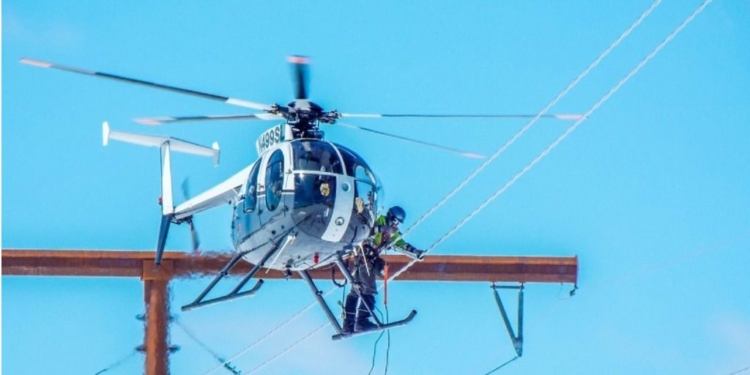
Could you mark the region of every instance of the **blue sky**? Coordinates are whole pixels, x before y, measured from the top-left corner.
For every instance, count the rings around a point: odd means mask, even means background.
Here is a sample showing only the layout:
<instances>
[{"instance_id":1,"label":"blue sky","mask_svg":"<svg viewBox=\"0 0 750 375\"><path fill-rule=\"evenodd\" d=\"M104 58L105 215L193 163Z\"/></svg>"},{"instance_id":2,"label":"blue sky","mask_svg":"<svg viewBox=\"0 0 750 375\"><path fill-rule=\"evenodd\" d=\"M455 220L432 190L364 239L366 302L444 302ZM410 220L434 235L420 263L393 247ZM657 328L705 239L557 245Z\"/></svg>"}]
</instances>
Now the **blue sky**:
<instances>
[{"instance_id":1,"label":"blue sky","mask_svg":"<svg viewBox=\"0 0 750 375\"><path fill-rule=\"evenodd\" d=\"M18 64L19 58L28 57L266 103L292 100L288 54L312 56L310 97L325 108L349 112L414 113L537 113L652 4L650 0L622 2L436 2L257 3L230 1L214 4L65 2L4 0L2 7L2 248L153 249L159 226L159 151L117 143L101 147L101 123L107 119L115 130L169 135L204 144L219 141L223 163L214 169L210 160L179 154L172 163L176 182L189 176L194 193L220 182L255 160L254 140L270 123L240 122L145 128L129 120L145 116L249 113L241 108L185 96ZM727 374L750 366L750 254L750 126L746 109L750 100L750 3L741 1L717 0L539 164L433 252L439 254L579 256L579 292L567 299L571 285L535 284L526 288L524 356L498 372L519 374L642 373ZM2 371L9 374L93 374L129 354L142 342L142 283L128 279L2 277ZM400 317L413 308L420 312L412 325L392 331L388 373L483 374L514 356L487 283L401 283L389 286L390 317ZM349 129L327 127L327 138L351 147L365 157L385 184L388 202L406 207L408 226L478 167L477 161ZM191 300L209 280L173 282L173 314L212 350L227 357L239 352L313 301L306 284L271 280L255 297L181 313L177 307ZM546 120L539 122L446 205L408 235L409 241L425 249L511 178L572 124ZM701 3L692 1L663 1L635 31L550 111L554 113L583 113L623 77ZM489 155L516 133L527 121L364 119L350 123ZM332 343L328 327L258 373L349 374L369 371L375 335ZM247 374L326 321L317 307L233 363ZM175 325L170 340L182 349L171 357L172 374L205 374L218 363ZM204 213L196 219L204 250L229 251L229 207ZM168 249L189 251L188 228L177 227L169 233ZM107 374L141 373L142 357L137 354ZM384 373L385 345L380 343L374 373ZM342 296L337 291L328 298L331 305Z\"/></svg>"}]
</instances>

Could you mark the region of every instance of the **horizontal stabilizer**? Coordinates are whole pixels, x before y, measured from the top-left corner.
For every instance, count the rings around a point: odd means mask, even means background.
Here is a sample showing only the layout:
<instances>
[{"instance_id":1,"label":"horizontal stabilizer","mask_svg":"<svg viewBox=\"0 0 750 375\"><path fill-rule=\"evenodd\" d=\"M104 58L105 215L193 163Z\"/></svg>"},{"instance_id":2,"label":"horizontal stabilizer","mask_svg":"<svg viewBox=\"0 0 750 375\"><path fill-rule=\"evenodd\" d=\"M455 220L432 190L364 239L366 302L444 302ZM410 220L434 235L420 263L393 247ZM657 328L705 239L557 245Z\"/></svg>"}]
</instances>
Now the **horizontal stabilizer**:
<instances>
[{"instance_id":1,"label":"horizontal stabilizer","mask_svg":"<svg viewBox=\"0 0 750 375\"><path fill-rule=\"evenodd\" d=\"M220 151L218 143L214 142L211 147L204 146L183 140L170 137L120 132L110 130L108 122L103 122L103 145L107 146L110 139L146 146L156 147L160 147L166 143L169 143L171 151L179 152L202 156L212 157L216 166L219 162L219 155Z\"/></svg>"}]
</instances>

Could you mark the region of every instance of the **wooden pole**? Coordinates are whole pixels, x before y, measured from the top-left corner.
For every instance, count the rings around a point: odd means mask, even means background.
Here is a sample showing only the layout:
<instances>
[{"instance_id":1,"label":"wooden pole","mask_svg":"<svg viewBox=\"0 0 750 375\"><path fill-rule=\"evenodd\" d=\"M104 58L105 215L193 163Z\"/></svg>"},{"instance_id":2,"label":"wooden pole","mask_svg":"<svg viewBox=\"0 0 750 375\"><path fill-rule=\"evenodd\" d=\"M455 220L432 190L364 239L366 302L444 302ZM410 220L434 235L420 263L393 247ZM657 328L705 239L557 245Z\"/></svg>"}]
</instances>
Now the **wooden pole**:
<instances>
[{"instance_id":1,"label":"wooden pole","mask_svg":"<svg viewBox=\"0 0 750 375\"><path fill-rule=\"evenodd\" d=\"M144 300L146 308L146 315L144 320L145 328L144 348L146 357L145 364L145 375L168 375L168 322L169 318L168 297L168 281L164 280L144 280Z\"/></svg>"},{"instance_id":2,"label":"wooden pole","mask_svg":"<svg viewBox=\"0 0 750 375\"><path fill-rule=\"evenodd\" d=\"M146 357L145 364L145 375L169 375L169 355L170 349L168 341L169 329L169 293L168 284L172 276L173 268L173 260L164 261L160 266L156 267L152 260L143 260L141 277L144 283L144 301L146 312L144 322L144 343L143 348Z\"/></svg>"}]
</instances>

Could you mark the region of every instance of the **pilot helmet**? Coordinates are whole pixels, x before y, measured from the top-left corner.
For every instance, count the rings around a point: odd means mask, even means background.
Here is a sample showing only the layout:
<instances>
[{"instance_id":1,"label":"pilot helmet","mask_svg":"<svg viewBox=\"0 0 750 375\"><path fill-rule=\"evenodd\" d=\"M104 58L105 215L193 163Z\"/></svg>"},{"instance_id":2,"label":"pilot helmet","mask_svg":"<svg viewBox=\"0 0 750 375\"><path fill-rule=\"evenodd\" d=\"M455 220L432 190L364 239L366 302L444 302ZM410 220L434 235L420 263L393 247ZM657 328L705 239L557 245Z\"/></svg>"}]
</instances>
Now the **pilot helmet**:
<instances>
[{"instance_id":1,"label":"pilot helmet","mask_svg":"<svg viewBox=\"0 0 750 375\"><path fill-rule=\"evenodd\" d=\"M389 225L396 225L404 222L406 215L404 209L399 206L392 206L388 211L386 216L386 220Z\"/></svg>"}]
</instances>

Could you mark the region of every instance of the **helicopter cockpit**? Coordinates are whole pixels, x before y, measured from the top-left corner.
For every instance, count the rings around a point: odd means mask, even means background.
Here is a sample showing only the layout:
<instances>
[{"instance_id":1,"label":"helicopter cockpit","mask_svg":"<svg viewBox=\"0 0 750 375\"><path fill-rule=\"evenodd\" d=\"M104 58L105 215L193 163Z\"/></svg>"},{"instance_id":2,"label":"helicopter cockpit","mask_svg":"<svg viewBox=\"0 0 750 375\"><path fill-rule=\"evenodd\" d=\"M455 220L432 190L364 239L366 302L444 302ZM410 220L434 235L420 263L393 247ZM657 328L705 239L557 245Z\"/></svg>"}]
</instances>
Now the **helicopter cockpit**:
<instances>
[{"instance_id":1,"label":"helicopter cockpit","mask_svg":"<svg viewBox=\"0 0 750 375\"><path fill-rule=\"evenodd\" d=\"M331 242L341 242L356 243L365 239L376 219L378 196L383 190L380 182L367 164L359 155L347 148L324 140L310 139L298 139L290 142L292 152L294 187L293 218L298 228L309 235Z\"/></svg>"}]
</instances>

